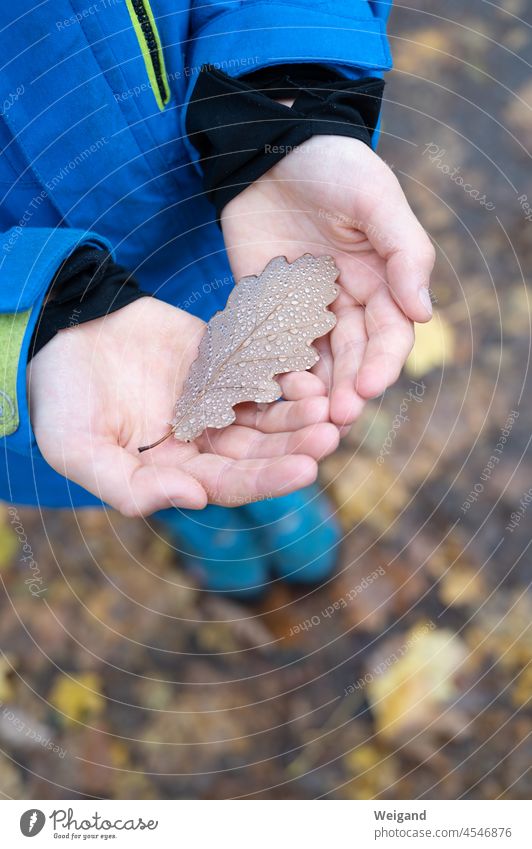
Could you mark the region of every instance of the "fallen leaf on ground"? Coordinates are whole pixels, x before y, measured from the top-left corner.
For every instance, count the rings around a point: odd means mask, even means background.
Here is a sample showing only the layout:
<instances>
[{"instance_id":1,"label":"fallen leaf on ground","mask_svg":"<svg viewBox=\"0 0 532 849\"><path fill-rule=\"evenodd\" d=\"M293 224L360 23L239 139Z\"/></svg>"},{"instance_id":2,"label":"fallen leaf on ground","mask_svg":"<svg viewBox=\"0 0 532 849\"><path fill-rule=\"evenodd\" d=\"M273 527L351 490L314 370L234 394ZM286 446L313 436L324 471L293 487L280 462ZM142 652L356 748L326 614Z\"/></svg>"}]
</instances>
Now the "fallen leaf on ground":
<instances>
[{"instance_id":1,"label":"fallen leaf on ground","mask_svg":"<svg viewBox=\"0 0 532 849\"><path fill-rule=\"evenodd\" d=\"M18 542L15 533L8 523L7 510L4 506L0 504L0 571L10 565L18 549Z\"/></svg>"},{"instance_id":2,"label":"fallen leaf on ground","mask_svg":"<svg viewBox=\"0 0 532 849\"><path fill-rule=\"evenodd\" d=\"M445 572L439 584L438 591L443 603L450 606L477 605L479 599L485 595L486 589L485 582L481 573L477 570L462 563L457 562Z\"/></svg>"},{"instance_id":3,"label":"fallen leaf on ground","mask_svg":"<svg viewBox=\"0 0 532 849\"><path fill-rule=\"evenodd\" d=\"M13 673L12 666L5 657L0 657L0 705L10 699L13 694L13 690L11 682L11 678Z\"/></svg>"},{"instance_id":4,"label":"fallen leaf on ground","mask_svg":"<svg viewBox=\"0 0 532 849\"><path fill-rule=\"evenodd\" d=\"M103 712L105 705L105 698L100 694L101 682L98 675L88 672L73 676L60 675L55 681L48 699L61 715L61 721L68 725L78 722L85 722L94 717L98 716Z\"/></svg>"},{"instance_id":5,"label":"fallen leaf on ground","mask_svg":"<svg viewBox=\"0 0 532 849\"><path fill-rule=\"evenodd\" d=\"M377 464L374 459L358 454L347 461L343 452L331 456L323 470L326 481L330 483L330 491L338 508L341 521L346 530L351 530L360 522L366 522L380 532L384 533L389 530L409 498L409 493L402 480L391 470L384 465Z\"/></svg>"},{"instance_id":6,"label":"fallen leaf on ground","mask_svg":"<svg viewBox=\"0 0 532 849\"><path fill-rule=\"evenodd\" d=\"M407 360L405 367L406 371L414 377L421 377L435 368L444 364L449 365L453 360L455 345L455 334L453 328L440 312L435 311L433 320L427 324L417 324L415 332L415 345Z\"/></svg>"},{"instance_id":7,"label":"fallen leaf on ground","mask_svg":"<svg viewBox=\"0 0 532 849\"><path fill-rule=\"evenodd\" d=\"M368 696L375 716L377 729L383 737L393 740L412 735L434 723L437 729L446 732L457 733L464 723L462 712L452 706L453 700L457 698L460 692L458 681L468 656L468 649L464 642L448 629L431 630L429 623L414 627L408 632L384 643L373 656L369 670ZM446 707L451 709L445 714Z\"/></svg>"}]
</instances>

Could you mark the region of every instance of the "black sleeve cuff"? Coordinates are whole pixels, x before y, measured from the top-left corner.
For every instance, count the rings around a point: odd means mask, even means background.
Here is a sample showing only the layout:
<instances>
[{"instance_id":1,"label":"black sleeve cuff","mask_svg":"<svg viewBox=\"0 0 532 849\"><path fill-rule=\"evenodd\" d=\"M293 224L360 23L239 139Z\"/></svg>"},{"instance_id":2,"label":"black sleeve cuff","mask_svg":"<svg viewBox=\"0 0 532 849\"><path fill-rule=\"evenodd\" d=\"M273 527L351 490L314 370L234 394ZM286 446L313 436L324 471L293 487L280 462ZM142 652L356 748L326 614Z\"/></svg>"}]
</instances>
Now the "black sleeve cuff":
<instances>
[{"instance_id":1,"label":"black sleeve cuff","mask_svg":"<svg viewBox=\"0 0 532 849\"><path fill-rule=\"evenodd\" d=\"M218 217L226 204L296 147L314 135L339 135L358 139L369 145L378 121L384 85L382 79L367 77L353 82L325 69L328 79L317 79L314 70L273 69L269 75L252 74L245 80L232 78L210 66L204 66L199 74L187 111L186 127L190 139L200 153L206 195L215 206ZM275 101L296 94L291 108Z\"/></svg>"},{"instance_id":2,"label":"black sleeve cuff","mask_svg":"<svg viewBox=\"0 0 532 849\"><path fill-rule=\"evenodd\" d=\"M142 297L146 297L147 293L142 292L127 270L114 263L109 252L98 248L82 247L75 251L60 267L48 292L33 334L29 352L29 360L62 329L70 328L111 313Z\"/></svg>"}]
</instances>

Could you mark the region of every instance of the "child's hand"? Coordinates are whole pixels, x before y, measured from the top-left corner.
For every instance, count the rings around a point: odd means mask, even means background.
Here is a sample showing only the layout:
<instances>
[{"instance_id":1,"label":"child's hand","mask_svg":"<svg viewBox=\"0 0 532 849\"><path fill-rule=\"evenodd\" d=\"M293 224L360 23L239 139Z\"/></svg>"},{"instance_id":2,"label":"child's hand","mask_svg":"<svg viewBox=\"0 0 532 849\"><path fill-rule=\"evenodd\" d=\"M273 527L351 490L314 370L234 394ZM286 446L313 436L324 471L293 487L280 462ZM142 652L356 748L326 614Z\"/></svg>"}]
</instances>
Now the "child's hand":
<instances>
[{"instance_id":1,"label":"child's hand","mask_svg":"<svg viewBox=\"0 0 532 849\"><path fill-rule=\"evenodd\" d=\"M283 391L289 402L274 404L262 412L253 403L240 406L236 423L220 431L209 430L193 443L185 444L172 439L148 452L138 454L138 447L161 436L194 356L205 324L192 316L153 298L143 298L110 315L59 333L29 362L28 377L31 417L38 445L49 465L127 515L146 515L166 507L202 508L208 501L235 506L267 496L281 495L311 483L317 475L316 459L336 449L339 430L329 422L329 406L320 389L320 381L308 373L295 382L290 374L283 377ZM297 401L298 393L309 396Z\"/></svg>"},{"instance_id":2,"label":"child's hand","mask_svg":"<svg viewBox=\"0 0 532 849\"><path fill-rule=\"evenodd\" d=\"M357 140L335 136L316 136L304 143L229 203L222 213L222 228L235 279L259 272L273 256L284 255L291 261L305 252L332 255L341 271L339 282L342 292L332 307L339 320L327 341L318 346L323 357L314 370L330 392L332 421L340 425L353 423L366 399L376 396L396 380L413 343L413 321L424 322L432 316L428 288L435 255L431 242L412 212L394 174L368 146Z\"/></svg>"}]
</instances>

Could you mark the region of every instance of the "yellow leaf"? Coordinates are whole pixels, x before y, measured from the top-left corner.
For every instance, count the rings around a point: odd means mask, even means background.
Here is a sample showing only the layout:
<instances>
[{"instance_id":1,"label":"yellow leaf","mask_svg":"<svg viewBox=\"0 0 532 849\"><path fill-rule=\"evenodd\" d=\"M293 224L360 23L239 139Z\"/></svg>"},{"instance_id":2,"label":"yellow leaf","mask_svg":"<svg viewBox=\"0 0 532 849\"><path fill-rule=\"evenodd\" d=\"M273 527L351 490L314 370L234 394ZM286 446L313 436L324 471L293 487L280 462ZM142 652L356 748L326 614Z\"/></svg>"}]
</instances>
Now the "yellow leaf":
<instances>
[{"instance_id":1,"label":"yellow leaf","mask_svg":"<svg viewBox=\"0 0 532 849\"><path fill-rule=\"evenodd\" d=\"M6 658L0 656L0 705L10 700L13 696L13 689L11 685L11 679L12 667Z\"/></svg>"},{"instance_id":2,"label":"yellow leaf","mask_svg":"<svg viewBox=\"0 0 532 849\"><path fill-rule=\"evenodd\" d=\"M383 759L381 754L375 747L370 744L365 744L358 747L344 757L344 761L349 770L355 774L372 768L379 765Z\"/></svg>"},{"instance_id":3,"label":"yellow leaf","mask_svg":"<svg viewBox=\"0 0 532 849\"><path fill-rule=\"evenodd\" d=\"M394 63L402 72L420 73L420 67L433 67L437 63L448 61L448 51L452 52L452 46L446 33L442 31L443 27L428 27L411 33L407 33L408 37L400 40L394 55Z\"/></svg>"},{"instance_id":4,"label":"yellow leaf","mask_svg":"<svg viewBox=\"0 0 532 849\"><path fill-rule=\"evenodd\" d=\"M109 744L108 749L110 757L110 761L115 768L123 769L127 767L129 763L129 755L127 747L119 741L114 740Z\"/></svg>"},{"instance_id":5,"label":"yellow leaf","mask_svg":"<svg viewBox=\"0 0 532 849\"><path fill-rule=\"evenodd\" d=\"M466 605L470 604L477 605L479 599L484 597L485 589L485 584L482 575L477 571L463 564L458 563L446 571L441 580L439 586L439 594L444 604L454 606Z\"/></svg>"},{"instance_id":6,"label":"yellow leaf","mask_svg":"<svg viewBox=\"0 0 532 849\"><path fill-rule=\"evenodd\" d=\"M449 365L453 359L455 347L455 335L452 327L442 314L435 311L433 320L427 324L416 324L416 338L414 347L406 362L405 370L415 378L423 376L435 368L444 364Z\"/></svg>"},{"instance_id":7,"label":"yellow leaf","mask_svg":"<svg viewBox=\"0 0 532 849\"><path fill-rule=\"evenodd\" d=\"M105 706L105 700L101 693L101 682L99 676L93 673L82 673L77 675L67 676L62 675L57 677L55 681L49 696L50 701L61 715L62 721L66 724L73 724L86 721L101 714Z\"/></svg>"},{"instance_id":8,"label":"yellow leaf","mask_svg":"<svg viewBox=\"0 0 532 849\"><path fill-rule=\"evenodd\" d=\"M520 673L511 691L512 702L517 708L524 707L530 704L532 689L532 665L529 665Z\"/></svg>"},{"instance_id":9,"label":"yellow leaf","mask_svg":"<svg viewBox=\"0 0 532 849\"><path fill-rule=\"evenodd\" d=\"M2 505L0 505L0 571L10 565L18 549L18 543L16 535L9 525L7 515L7 509Z\"/></svg>"},{"instance_id":10,"label":"yellow leaf","mask_svg":"<svg viewBox=\"0 0 532 849\"><path fill-rule=\"evenodd\" d=\"M445 705L451 702L458 692L455 678L468 656L468 650L464 643L449 630L429 630L430 625L421 625L414 628L397 640L397 645L382 648L383 657L375 661L370 673L371 678L368 684L368 694L376 720L377 729L383 736L394 739L407 729L422 728L437 720Z\"/></svg>"},{"instance_id":11,"label":"yellow leaf","mask_svg":"<svg viewBox=\"0 0 532 849\"><path fill-rule=\"evenodd\" d=\"M380 752L376 747L370 744L363 744L344 757L344 763L349 774L353 774L353 779L349 782L342 795L355 799L372 799L392 786L397 779L396 769L393 759Z\"/></svg>"},{"instance_id":12,"label":"yellow leaf","mask_svg":"<svg viewBox=\"0 0 532 849\"><path fill-rule=\"evenodd\" d=\"M358 454L346 463L344 455L331 459L324 471L325 478L330 476L331 493L338 507L340 520L346 529L350 530L360 522L366 522L383 534L388 530L410 497L408 490L394 472L383 465L378 464L371 458Z\"/></svg>"}]
</instances>

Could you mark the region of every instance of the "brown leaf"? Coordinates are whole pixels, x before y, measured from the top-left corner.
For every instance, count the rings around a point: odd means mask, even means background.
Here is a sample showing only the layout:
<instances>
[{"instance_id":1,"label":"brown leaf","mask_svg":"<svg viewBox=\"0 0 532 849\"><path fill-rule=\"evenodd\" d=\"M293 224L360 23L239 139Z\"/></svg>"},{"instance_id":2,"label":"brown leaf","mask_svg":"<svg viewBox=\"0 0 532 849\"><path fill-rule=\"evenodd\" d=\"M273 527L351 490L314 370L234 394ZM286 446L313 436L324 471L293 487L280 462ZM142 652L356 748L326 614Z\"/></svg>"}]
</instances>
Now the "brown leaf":
<instances>
[{"instance_id":1,"label":"brown leaf","mask_svg":"<svg viewBox=\"0 0 532 849\"><path fill-rule=\"evenodd\" d=\"M291 263L283 257L273 258L260 275L243 278L232 291L224 310L215 314L208 324L200 345L198 355L191 368L182 394L176 404L171 430L177 440L192 441L208 427L224 428L235 420L233 406L246 401L265 403L277 400L281 395L281 388L273 376L292 371L302 371L312 367L318 359L317 351L311 345L312 341L330 331L335 324L335 316L325 308L335 299L337 292L334 283L339 273L331 257L306 254Z\"/></svg>"}]
</instances>

